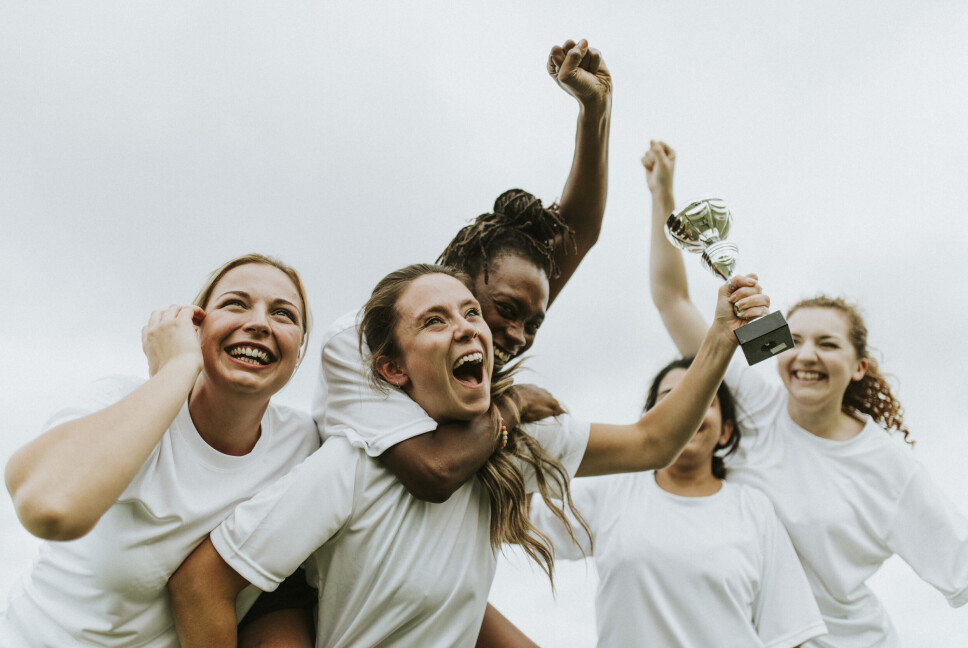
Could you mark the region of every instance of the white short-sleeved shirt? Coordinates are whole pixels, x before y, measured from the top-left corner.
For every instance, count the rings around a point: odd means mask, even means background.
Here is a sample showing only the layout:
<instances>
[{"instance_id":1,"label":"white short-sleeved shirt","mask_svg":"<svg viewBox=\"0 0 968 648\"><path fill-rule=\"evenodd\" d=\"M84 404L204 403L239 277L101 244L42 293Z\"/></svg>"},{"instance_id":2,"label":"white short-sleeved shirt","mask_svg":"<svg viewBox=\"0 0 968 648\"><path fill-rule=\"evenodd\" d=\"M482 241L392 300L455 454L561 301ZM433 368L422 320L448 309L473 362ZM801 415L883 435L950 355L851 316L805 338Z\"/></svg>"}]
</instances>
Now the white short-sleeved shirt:
<instances>
[{"instance_id":1,"label":"white short-sleeved shirt","mask_svg":"<svg viewBox=\"0 0 968 648\"><path fill-rule=\"evenodd\" d=\"M813 435L792 421L787 409L787 395L782 385L768 383L740 362L732 362L725 379L737 402L737 420L744 435L738 452L727 460L730 480L754 486L769 496L799 555L830 634L806 645L832 648L897 647L898 637L883 607L865 583L893 553L900 555L920 577L938 589L954 607L968 602L968 521L935 486L927 473L902 443L869 420L858 436L845 441L833 441Z\"/></svg>"},{"instance_id":2,"label":"white short-sleeved shirt","mask_svg":"<svg viewBox=\"0 0 968 648\"><path fill-rule=\"evenodd\" d=\"M596 609L599 648L624 648L630 646L683 646L727 648L790 648L826 631L797 557L766 496L753 489L724 482L719 492L705 497L682 497L660 489L652 471L576 480L571 487L576 507L589 524L594 542L594 559L599 575ZM593 555L587 536L573 516L568 516L572 532L582 546L575 546L563 523L536 497L531 510L532 521L553 540L557 558L576 559Z\"/></svg>"},{"instance_id":3,"label":"white short-sleeved shirt","mask_svg":"<svg viewBox=\"0 0 968 648\"><path fill-rule=\"evenodd\" d=\"M345 437L353 446L361 448L371 457L378 457L389 448L407 439L435 430L438 425L425 411L399 389L378 390L370 378L370 371L364 367L363 359L370 351L364 344L362 355L360 351L358 325L362 313L353 311L337 319L324 334L322 348L322 363L312 409L313 416L324 439L336 436Z\"/></svg>"},{"instance_id":4,"label":"white short-sleeved shirt","mask_svg":"<svg viewBox=\"0 0 968 648\"><path fill-rule=\"evenodd\" d=\"M261 423L261 436L250 454L232 457L214 450L198 435L185 403L173 422L125 490L87 535L71 542L44 542L30 572L13 588L4 618L0 618L0 646L90 646L170 648L178 647L166 586L168 579L184 559L234 507L274 481L315 450L319 445L313 422L307 414L270 403ZM145 382L142 378L112 377L96 382L83 402L59 412L47 422L44 430L100 410L116 402Z\"/></svg>"},{"instance_id":5,"label":"white short-sleeved shirt","mask_svg":"<svg viewBox=\"0 0 968 648\"><path fill-rule=\"evenodd\" d=\"M335 436L283 479L241 506L210 535L217 550L230 566L253 584L270 591L311 553L306 570L319 591L317 647L430 646L475 646L496 564L496 555L490 544L490 503L478 479L469 480L444 503L429 503L413 498L390 471L342 436ZM589 425L564 416L523 426L551 456L560 461L569 475L574 475L587 447ZM520 462L519 466L529 491L536 490L533 468Z\"/></svg>"}]
</instances>

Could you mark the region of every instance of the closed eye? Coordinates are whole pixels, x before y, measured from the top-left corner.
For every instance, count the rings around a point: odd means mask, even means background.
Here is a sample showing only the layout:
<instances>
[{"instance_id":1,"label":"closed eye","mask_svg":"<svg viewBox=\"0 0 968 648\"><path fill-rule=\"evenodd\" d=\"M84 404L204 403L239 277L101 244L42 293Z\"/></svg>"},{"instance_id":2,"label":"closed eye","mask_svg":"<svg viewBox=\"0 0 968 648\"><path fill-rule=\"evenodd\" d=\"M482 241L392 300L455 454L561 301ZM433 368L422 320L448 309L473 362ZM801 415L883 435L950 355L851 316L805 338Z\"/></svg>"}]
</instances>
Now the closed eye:
<instances>
[{"instance_id":1,"label":"closed eye","mask_svg":"<svg viewBox=\"0 0 968 648\"><path fill-rule=\"evenodd\" d=\"M298 319L296 315L291 310L284 308L280 308L275 310L273 314L278 315L290 320L291 322L296 323Z\"/></svg>"}]
</instances>

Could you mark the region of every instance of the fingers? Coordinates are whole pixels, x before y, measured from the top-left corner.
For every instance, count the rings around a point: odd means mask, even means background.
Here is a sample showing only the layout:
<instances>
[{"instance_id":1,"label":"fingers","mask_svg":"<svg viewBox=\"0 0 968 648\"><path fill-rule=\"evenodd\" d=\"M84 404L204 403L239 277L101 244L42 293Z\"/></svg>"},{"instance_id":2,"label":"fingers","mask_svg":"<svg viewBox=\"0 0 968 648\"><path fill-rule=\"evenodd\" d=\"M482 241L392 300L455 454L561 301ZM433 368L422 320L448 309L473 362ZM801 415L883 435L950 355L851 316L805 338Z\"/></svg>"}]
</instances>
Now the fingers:
<instances>
[{"instance_id":1,"label":"fingers","mask_svg":"<svg viewBox=\"0 0 968 648\"><path fill-rule=\"evenodd\" d=\"M728 301L732 304L736 315L744 319L752 319L763 316L769 313L770 299L768 295L762 292L762 288L758 283L756 275L749 274L732 276L726 286L729 291Z\"/></svg>"},{"instance_id":2,"label":"fingers","mask_svg":"<svg viewBox=\"0 0 968 648\"><path fill-rule=\"evenodd\" d=\"M558 78L560 79L569 77L575 74L578 68L586 54L588 47L587 41L583 39L576 45L573 45L571 48L565 49L566 53L558 71Z\"/></svg>"},{"instance_id":3,"label":"fingers","mask_svg":"<svg viewBox=\"0 0 968 648\"><path fill-rule=\"evenodd\" d=\"M656 162L656 157L653 151L650 148L641 159L641 162L647 171L651 171L654 167Z\"/></svg>"}]
</instances>

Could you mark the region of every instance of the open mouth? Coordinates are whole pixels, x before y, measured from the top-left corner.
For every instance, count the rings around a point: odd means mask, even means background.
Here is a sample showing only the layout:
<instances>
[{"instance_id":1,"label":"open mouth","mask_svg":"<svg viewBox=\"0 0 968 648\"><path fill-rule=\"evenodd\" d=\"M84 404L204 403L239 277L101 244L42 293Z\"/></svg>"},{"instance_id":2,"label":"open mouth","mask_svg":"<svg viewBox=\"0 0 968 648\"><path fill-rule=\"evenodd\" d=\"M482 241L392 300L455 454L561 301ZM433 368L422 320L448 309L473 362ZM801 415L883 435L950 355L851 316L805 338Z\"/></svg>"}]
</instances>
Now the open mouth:
<instances>
[{"instance_id":1,"label":"open mouth","mask_svg":"<svg viewBox=\"0 0 968 648\"><path fill-rule=\"evenodd\" d=\"M242 362L258 366L265 366L275 362L276 358L272 353L263 348L245 344L240 344L227 347L226 352L233 358Z\"/></svg>"},{"instance_id":2,"label":"open mouth","mask_svg":"<svg viewBox=\"0 0 968 648\"><path fill-rule=\"evenodd\" d=\"M495 358L502 366L513 359L514 355L506 351L497 345L495 344L493 347Z\"/></svg>"},{"instance_id":3,"label":"open mouth","mask_svg":"<svg viewBox=\"0 0 968 648\"><path fill-rule=\"evenodd\" d=\"M452 371L454 378L463 385L474 388L478 387L483 383L484 373L483 353L478 351L465 354L459 358L454 364Z\"/></svg>"},{"instance_id":4,"label":"open mouth","mask_svg":"<svg viewBox=\"0 0 968 648\"><path fill-rule=\"evenodd\" d=\"M816 371L794 370L793 375L796 379L806 381L818 381L826 377L825 374Z\"/></svg>"}]
</instances>

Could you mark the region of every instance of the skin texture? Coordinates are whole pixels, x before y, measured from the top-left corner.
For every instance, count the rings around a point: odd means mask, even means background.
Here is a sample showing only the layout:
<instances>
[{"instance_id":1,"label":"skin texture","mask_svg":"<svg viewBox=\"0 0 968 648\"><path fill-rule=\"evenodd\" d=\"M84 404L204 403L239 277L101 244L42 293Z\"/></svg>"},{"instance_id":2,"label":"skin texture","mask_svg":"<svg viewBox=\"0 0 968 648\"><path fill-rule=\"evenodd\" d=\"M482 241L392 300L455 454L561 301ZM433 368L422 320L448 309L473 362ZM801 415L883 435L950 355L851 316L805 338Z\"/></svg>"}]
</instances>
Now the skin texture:
<instances>
[{"instance_id":1,"label":"skin texture","mask_svg":"<svg viewBox=\"0 0 968 648\"><path fill-rule=\"evenodd\" d=\"M795 347L778 357L777 369L788 393L787 406L792 418L817 436L837 440L846 440L859 434L863 427L862 422L844 413L841 408L844 394L850 382L862 379L867 369L867 360L858 358L855 350L849 341L847 320L838 311L827 308L804 308L796 311L789 319Z\"/></svg>"},{"instance_id":2,"label":"skin texture","mask_svg":"<svg viewBox=\"0 0 968 648\"><path fill-rule=\"evenodd\" d=\"M547 275L534 263L519 256L503 255L491 261L488 280L485 284L483 272L475 278L475 293L481 303L484 318L492 333L495 349L495 362L500 366L529 350L544 319L549 300L549 283Z\"/></svg>"},{"instance_id":3,"label":"skin texture","mask_svg":"<svg viewBox=\"0 0 968 648\"><path fill-rule=\"evenodd\" d=\"M388 382L401 388L436 421L466 420L486 412L490 405L490 374L493 366L491 334L481 314L480 304L460 281L445 274L430 274L417 278L403 292L395 305L400 316L395 328L395 334L401 353L401 358L379 357L376 362L378 372ZM452 372L459 359L480 356L480 382L459 381Z\"/></svg>"},{"instance_id":4,"label":"skin texture","mask_svg":"<svg viewBox=\"0 0 968 648\"><path fill-rule=\"evenodd\" d=\"M6 464L5 479L18 515L28 532L48 540L71 540L85 535L120 496L161 438L191 393L189 409L198 432L213 447L225 453L244 453L257 442L261 420L271 396L287 382L297 361L301 329L296 324L276 322L267 305L277 299L298 299L298 292L286 276L271 265L247 264L228 271L215 288L219 294L231 287L245 289L253 301L244 313L222 314L223 304L210 301L205 310L192 306L176 306L153 312L141 336L151 375L146 383L111 407L53 428L17 451ZM272 347L277 360L268 368L244 364L227 356L226 347L244 343Z\"/></svg>"}]
</instances>

